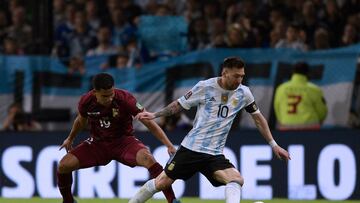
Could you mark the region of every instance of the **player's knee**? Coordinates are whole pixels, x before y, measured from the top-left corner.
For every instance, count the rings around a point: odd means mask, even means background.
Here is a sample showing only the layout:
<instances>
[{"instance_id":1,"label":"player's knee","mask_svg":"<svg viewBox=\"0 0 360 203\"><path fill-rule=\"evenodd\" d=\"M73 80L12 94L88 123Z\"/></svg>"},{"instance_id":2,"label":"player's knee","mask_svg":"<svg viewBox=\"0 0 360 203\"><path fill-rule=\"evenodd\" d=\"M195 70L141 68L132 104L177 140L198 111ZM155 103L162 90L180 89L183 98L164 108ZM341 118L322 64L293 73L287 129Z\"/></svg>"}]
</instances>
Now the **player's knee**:
<instances>
[{"instance_id":1,"label":"player's knee","mask_svg":"<svg viewBox=\"0 0 360 203\"><path fill-rule=\"evenodd\" d=\"M157 190L161 191L166 189L170 187L174 181L173 180L162 173L162 174L159 175L155 180L155 185Z\"/></svg>"},{"instance_id":2,"label":"player's knee","mask_svg":"<svg viewBox=\"0 0 360 203\"><path fill-rule=\"evenodd\" d=\"M67 173L71 172L77 168L78 168L78 162L76 158L70 155L66 155L59 163L58 168L58 172L61 173Z\"/></svg>"},{"instance_id":3,"label":"player's knee","mask_svg":"<svg viewBox=\"0 0 360 203\"><path fill-rule=\"evenodd\" d=\"M162 183L162 181L158 182L157 181L156 185L155 185L157 190L160 191L164 190L168 187L166 185Z\"/></svg>"},{"instance_id":4,"label":"player's knee","mask_svg":"<svg viewBox=\"0 0 360 203\"><path fill-rule=\"evenodd\" d=\"M244 178L239 174L241 173L237 173L237 174L233 176L233 178L228 182L233 182L237 183L241 186L245 185L244 184Z\"/></svg>"},{"instance_id":5,"label":"player's knee","mask_svg":"<svg viewBox=\"0 0 360 203\"><path fill-rule=\"evenodd\" d=\"M242 176L239 180L239 183L242 187L244 184L244 178Z\"/></svg>"},{"instance_id":6,"label":"player's knee","mask_svg":"<svg viewBox=\"0 0 360 203\"><path fill-rule=\"evenodd\" d=\"M62 159L59 163L58 168L59 169L57 169L59 173L68 173L69 171L68 172L69 168L67 162L65 159Z\"/></svg>"},{"instance_id":7,"label":"player's knee","mask_svg":"<svg viewBox=\"0 0 360 203\"><path fill-rule=\"evenodd\" d=\"M245 185L244 184L244 178L239 174L238 176L234 177L234 179L229 182L235 182L239 184L241 186Z\"/></svg>"}]
</instances>

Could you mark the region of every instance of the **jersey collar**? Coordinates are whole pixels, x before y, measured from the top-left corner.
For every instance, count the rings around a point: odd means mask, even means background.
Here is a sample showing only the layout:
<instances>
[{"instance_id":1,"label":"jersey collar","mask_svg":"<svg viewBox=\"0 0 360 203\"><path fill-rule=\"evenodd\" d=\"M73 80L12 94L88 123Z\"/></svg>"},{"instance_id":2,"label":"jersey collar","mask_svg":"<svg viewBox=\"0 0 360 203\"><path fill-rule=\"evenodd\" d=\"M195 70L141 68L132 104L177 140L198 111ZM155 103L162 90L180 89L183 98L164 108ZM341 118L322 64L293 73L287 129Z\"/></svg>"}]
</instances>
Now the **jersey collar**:
<instances>
[{"instance_id":1,"label":"jersey collar","mask_svg":"<svg viewBox=\"0 0 360 203\"><path fill-rule=\"evenodd\" d=\"M299 82L304 82L304 83L308 81L307 76L306 76L302 74L294 73L291 78L292 81Z\"/></svg>"}]
</instances>

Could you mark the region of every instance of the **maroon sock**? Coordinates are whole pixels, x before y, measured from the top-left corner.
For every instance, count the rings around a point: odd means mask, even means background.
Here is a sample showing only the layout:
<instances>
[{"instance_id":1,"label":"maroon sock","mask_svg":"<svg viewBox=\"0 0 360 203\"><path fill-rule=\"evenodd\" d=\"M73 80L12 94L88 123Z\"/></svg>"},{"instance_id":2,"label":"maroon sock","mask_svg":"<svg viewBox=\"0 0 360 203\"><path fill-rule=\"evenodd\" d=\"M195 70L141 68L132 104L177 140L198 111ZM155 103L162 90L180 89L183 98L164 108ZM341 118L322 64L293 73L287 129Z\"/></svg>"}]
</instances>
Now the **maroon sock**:
<instances>
[{"instance_id":1,"label":"maroon sock","mask_svg":"<svg viewBox=\"0 0 360 203\"><path fill-rule=\"evenodd\" d=\"M61 174L58 171L57 174L57 178L59 190L63 198L63 203L73 203L74 201L73 195L72 195L71 191L72 179L72 175L71 173Z\"/></svg>"},{"instance_id":2,"label":"maroon sock","mask_svg":"<svg viewBox=\"0 0 360 203\"><path fill-rule=\"evenodd\" d=\"M162 166L157 162L151 166L148 170L151 178L156 178L163 170ZM173 190L171 186L169 188L162 191L164 194L168 202L169 203L173 203L171 202L175 199L175 195Z\"/></svg>"}]
</instances>

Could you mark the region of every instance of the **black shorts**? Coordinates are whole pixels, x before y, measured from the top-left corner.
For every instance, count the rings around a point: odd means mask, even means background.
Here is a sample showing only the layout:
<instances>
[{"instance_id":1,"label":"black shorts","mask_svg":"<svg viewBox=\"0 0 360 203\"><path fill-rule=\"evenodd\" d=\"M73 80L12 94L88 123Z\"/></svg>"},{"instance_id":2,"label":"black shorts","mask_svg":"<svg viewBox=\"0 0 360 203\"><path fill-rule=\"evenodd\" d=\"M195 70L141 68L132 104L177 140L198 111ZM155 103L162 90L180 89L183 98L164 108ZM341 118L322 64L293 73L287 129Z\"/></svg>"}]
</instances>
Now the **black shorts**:
<instances>
[{"instance_id":1,"label":"black shorts","mask_svg":"<svg viewBox=\"0 0 360 203\"><path fill-rule=\"evenodd\" d=\"M223 155L211 155L209 154L196 152L188 149L182 146L180 147L172 158L168 161L164 170L168 177L174 180L179 179L186 180L193 176L197 172L199 172L205 176L210 182L214 186L220 186L225 184L218 181L213 178L213 173L218 170L221 170L229 168L234 168L234 167L227 158Z\"/></svg>"}]
</instances>

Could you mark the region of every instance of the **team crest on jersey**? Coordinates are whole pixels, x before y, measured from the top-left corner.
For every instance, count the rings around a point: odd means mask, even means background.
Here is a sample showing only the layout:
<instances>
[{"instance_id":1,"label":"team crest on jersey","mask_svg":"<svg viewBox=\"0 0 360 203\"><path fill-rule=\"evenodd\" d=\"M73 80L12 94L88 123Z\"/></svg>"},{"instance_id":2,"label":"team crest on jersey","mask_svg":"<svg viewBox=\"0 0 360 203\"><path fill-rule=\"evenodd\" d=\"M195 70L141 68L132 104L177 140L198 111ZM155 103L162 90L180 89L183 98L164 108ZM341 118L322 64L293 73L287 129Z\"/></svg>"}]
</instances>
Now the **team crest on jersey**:
<instances>
[{"instance_id":1,"label":"team crest on jersey","mask_svg":"<svg viewBox=\"0 0 360 203\"><path fill-rule=\"evenodd\" d=\"M222 94L221 99L222 103L227 103L228 99L228 94Z\"/></svg>"},{"instance_id":2,"label":"team crest on jersey","mask_svg":"<svg viewBox=\"0 0 360 203\"><path fill-rule=\"evenodd\" d=\"M142 110L143 108L143 106L139 103L137 101L136 106L139 110Z\"/></svg>"},{"instance_id":3,"label":"team crest on jersey","mask_svg":"<svg viewBox=\"0 0 360 203\"><path fill-rule=\"evenodd\" d=\"M112 109L112 116L114 117L118 117L119 113L119 109L113 108Z\"/></svg>"},{"instance_id":4,"label":"team crest on jersey","mask_svg":"<svg viewBox=\"0 0 360 203\"><path fill-rule=\"evenodd\" d=\"M190 92L187 92L184 96L186 100L190 98L192 95L192 91L188 91Z\"/></svg>"},{"instance_id":5,"label":"team crest on jersey","mask_svg":"<svg viewBox=\"0 0 360 203\"><path fill-rule=\"evenodd\" d=\"M234 98L232 101L232 105L235 107L238 105L239 101L237 98Z\"/></svg>"},{"instance_id":6,"label":"team crest on jersey","mask_svg":"<svg viewBox=\"0 0 360 203\"><path fill-rule=\"evenodd\" d=\"M167 169L170 171L172 171L173 170L175 166L175 162L171 162L168 167Z\"/></svg>"}]
</instances>

